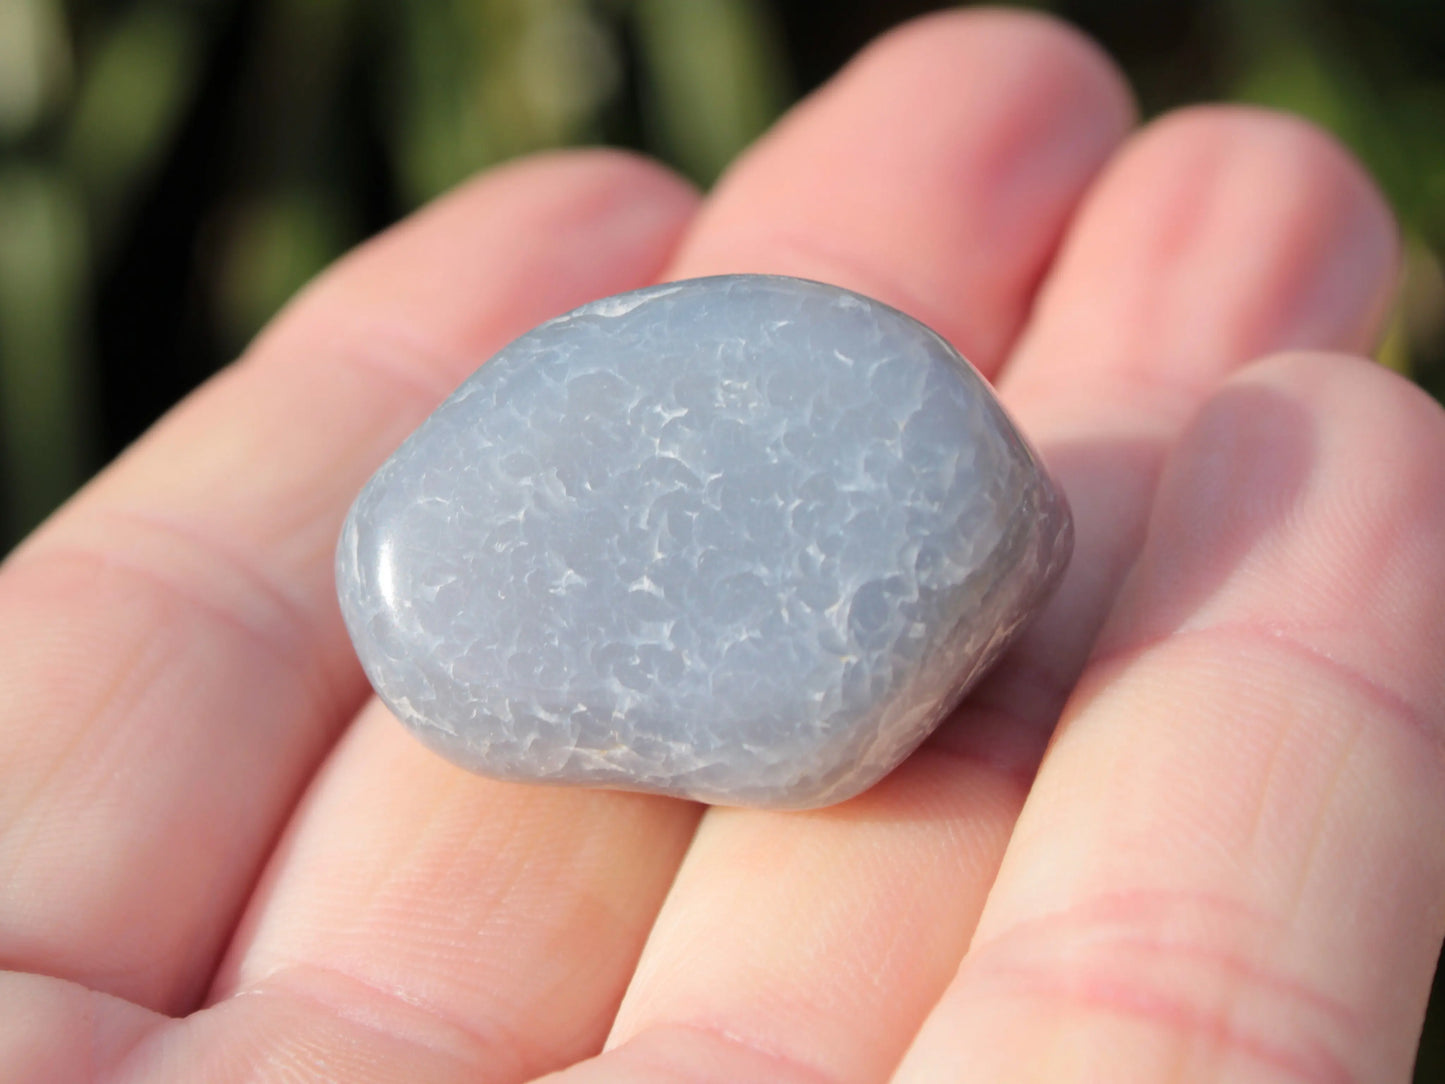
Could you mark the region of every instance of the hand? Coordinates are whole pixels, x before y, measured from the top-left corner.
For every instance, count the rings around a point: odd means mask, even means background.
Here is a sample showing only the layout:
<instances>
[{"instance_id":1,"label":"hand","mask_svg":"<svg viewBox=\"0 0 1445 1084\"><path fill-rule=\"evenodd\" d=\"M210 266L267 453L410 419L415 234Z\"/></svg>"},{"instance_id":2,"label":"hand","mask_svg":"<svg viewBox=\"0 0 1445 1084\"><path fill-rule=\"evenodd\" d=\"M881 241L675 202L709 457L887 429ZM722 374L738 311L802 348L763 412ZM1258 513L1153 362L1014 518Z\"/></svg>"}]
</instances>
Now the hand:
<instances>
[{"instance_id":1,"label":"hand","mask_svg":"<svg viewBox=\"0 0 1445 1084\"><path fill-rule=\"evenodd\" d=\"M1445 548L1445 416L1416 389L1360 357L1378 335L1398 259L1390 214L1359 168L1329 139L1298 121L1245 109L1190 109L1131 134L1130 99L1111 65L1073 32L1035 16L981 11L928 18L883 39L753 148L704 203L656 166L613 152L548 155L493 171L365 246L308 289L239 362L178 408L16 552L0 576L0 963L0 1076L8 1081L133 1080L521 1081L551 1071L588 1081L1406 1080L1445 919ZM1072 499L1079 542L1065 586L1007 663L929 743L878 788L845 805L802 815L716 809L642 796L504 785L465 774L425 752L369 695L336 611L331 554L344 509L367 475L469 370L517 333L585 300L674 276L767 270L833 281L898 305L944 333L991 378Z\"/></svg>"}]
</instances>

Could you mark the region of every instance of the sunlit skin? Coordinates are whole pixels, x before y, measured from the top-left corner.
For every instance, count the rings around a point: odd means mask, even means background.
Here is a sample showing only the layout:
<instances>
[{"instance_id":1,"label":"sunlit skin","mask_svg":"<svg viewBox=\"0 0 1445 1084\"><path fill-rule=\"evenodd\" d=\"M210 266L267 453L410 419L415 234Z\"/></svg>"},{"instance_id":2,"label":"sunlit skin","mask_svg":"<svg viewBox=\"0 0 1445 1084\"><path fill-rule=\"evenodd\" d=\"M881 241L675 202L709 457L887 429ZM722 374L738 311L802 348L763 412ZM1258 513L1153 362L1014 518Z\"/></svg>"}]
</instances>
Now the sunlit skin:
<instances>
[{"instance_id":1,"label":"sunlit skin","mask_svg":"<svg viewBox=\"0 0 1445 1084\"><path fill-rule=\"evenodd\" d=\"M519 162L477 179L350 255L300 296L239 361L186 401L16 551L0 581L0 1024L0 1077L7 1081L524 1081L547 1074L582 1082L1407 1081L1445 919L1445 416L1422 393L1364 358L1378 337L1397 273L1396 227L1375 188L1339 145L1297 119L1235 108L1194 108L1139 128L1114 66L1073 31L1040 17L971 10L911 23L875 44L742 157L705 201L659 166L611 151L568 152ZM331 548L350 497L399 440L480 361L522 330L584 301L662 279L734 271L780 272L830 281L882 298L935 326L986 373L1071 497L1078 547L1063 588L1008 661L915 758L858 800L807 814L712 809L653 797L504 785L462 773L425 751L369 696L333 598Z\"/></svg>"}]
</instances>

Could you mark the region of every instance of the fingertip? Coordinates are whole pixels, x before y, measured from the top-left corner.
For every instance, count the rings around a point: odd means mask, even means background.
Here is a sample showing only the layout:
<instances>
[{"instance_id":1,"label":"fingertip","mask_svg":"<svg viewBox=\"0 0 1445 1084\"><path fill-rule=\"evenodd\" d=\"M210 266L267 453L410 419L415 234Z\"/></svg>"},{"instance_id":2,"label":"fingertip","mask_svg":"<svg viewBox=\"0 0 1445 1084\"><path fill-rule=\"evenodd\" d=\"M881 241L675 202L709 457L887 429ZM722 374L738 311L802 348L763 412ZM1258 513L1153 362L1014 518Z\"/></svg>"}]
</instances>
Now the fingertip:
<instances>
[{"instance_id":1,"label":"fingertip","mask_svg":"<svg viewBox=\"0 0 1445 1084\"><path fill-rule=\"evenodd\" d=\"M696 212L700 197L690 184L660 164L632 152L599 148L543 152L511 161L469 179L349 253L294 298L248 353L257 360L334 350L335 343L403 338L427 370L441 370L437 387L446 390L499 347L532 326L591 299L652 283L667 265ZM502 264L510 270L504 277L495 272Z\"/></svg>"},{"instance_id":2,"label":"fingertip","mask_svg":"<svg viewBox=\"0 0 1445 1084\"><path fill-rule=\"evenodd\" d=\"M973 10L928 16L905 24L868 47L821 91L800 104L722 178L683 247L676 274L767 271L830 281L875 296L915 316L945 335L985 373L996 371L1028 313L1032 297L1080 198L1132 122L1133 109L1123 77L1094 44L1054 19L992 10Z\"/></svg>"},{"instance_id":3,"label":"fingertip","mask_svg":"<svg viewBox=\"0 0 1445 1084\"><path fill-rule=\"evenodd\" d=\"M1185 417L1231 372L1255 358L1284 349L1335 349L1367 353L1380 333L1397 278L1400 252L1391 209L1365 170L1334 137L1301 118L1248 106L1196 106L1169 113L1132 136L1115 155L1086 198L1040 297L1030 329L1007 374L1017 393L1050 397L1057 385L1055 363L1107 365L1118 388L1149 405L1151 417ZM1141 349L1145 342L1170 342L1171 350Z\"/></svg>"},{"instance_id":4,"label":"fingertip","mask_svg":"<svg viewBox=\"0 0 1445 1084\"><path fill-rule=\"evenodd\" d=\"M1401 257L1398 227L1390 204L1361 161L1329 131L1299 116L1253 105L1190 106L1165 116L1138 133L1120 153L1116 172L1130 181L1115 188L1139 198L1126 200L1135 215L1147 214L1152 202L1148 190L1177 192L1192 188L1197 197L1174 199L1172 228L1153 231L1162 259L1197 225L1212 210L1234 207L1229 229L1216 234L1215 270L1241 278L1252 273L1261 283L1256 314L1241 323L1234 347L1239 356L1257 356L1283 348L1328 348L1367 353L1375 344L1396 285ZM1269 287L1292 280L1310 288L1283 295ZM1255 243L1268 230L1278 237L1269 254Z\"/></svg>"},{"instance_id":5,"label":"fingertip","mask_svg":"<svg viewBox=\"0 0 1445 1084\"><path fill-rule=\"evenodd\" d=\"M1368 358L1342 352L1288 351L1266 357L1243 370L1226 388L1267 388L1310 419L1318 434L1319 458L1331 467L1327 477L1336 489L1358 491L1361 499L1390 501L1391 508L1378 508L1365 519L1392 522L1398 530L1421 529L1424 521L1432 524L1427 533L1445 528L1445 409L1419 386Z\"/></svg>"},{"instance_id":6,"label":"fingertip","mask_svg":"<svg viewBox=\"0 0 1445 1084\"><path fill-rule=\"evenodd\" d=\"M1167 148L1210 142L1232 143L1236 151L1260 150L1298 173L1310 175L1325 183L1321 187L1342 210L1350 210L1358 220L1358 233L1366 235L1379 255L1379 263L1392 268L1400 259L1399 227L1392 206L1374 177L1353 150L1328 129L1298 114L1249 104L1208 104L1185 107L1165 116L1139 134L1137 142L1146 147L1156 142Z\"/></svg>"},{"instance_id":7,"label":"fingertip","mask_svg":"<svg viewBox=\"0 0 1445 1084\"><path fill-rule=\"evenodd\" d=\"M502 192L524 195L542 205L554 204L570 206L578 215L649 212L660 226L680 230L696 210L701 198L695 186L660 162L630 150L605 147L588 147L539 152L512 160L465 181L435 205L439 213L453 203L494 202Z\"/></svg>"},{"instance_id":8,"label":"fingertip","mask_svg":"<svg viewBox=\"0 0 1445 1084\"><path fill-rule=\"evenodd\" d=\"M1438 539L1445 530L1445 412L1418 387L1360 355L1294 350L1268 357L1243 368L1208 400L1173 452L1161 482L1147 544L1095 654L1108 657L1175 632L1251 622L1314 645L1326 655L1364 659L1380 684L1409 704L1439 704L1445 695L1438 659L1445 657L1445 626L1435 601L1445 592L1445 561L1440 560Z\"/></svg>"},{"instance_id":9,"label":"fingertip","mask_svg":"<svg viewBox=\"0 0 1445 1084\"><path fill-rule=\"evenodd\" d=\"M380 264L375 250L408 249L406 263L415 268L428 254L445 252L451 263L467 251L457 243L471 235L485 243L493 232L509 222L518 242L549 243L559 237L565 245L570 233L580 259L589 256L588 245L599 231L609 240L632 241L623 251L610 253L614 261L635 249L648 252L660 247L669 252L697 209L701 197L690 183L656 161L630 151L607 148L584 148L541 152L515 159L466 180L337 264L337 278L350 276L353 265Z\"/></svg>"},{"instance_id":10,"label":"fingertip","mask_svg":"<svg viewBox=\"0 0 1445 1084\"><path fill-rule=\"evenodd\" d=\"M1445 426L1445 409L1417 384L1367 357L1343 351L1309 350L1285 350L1263 357L1241 370L1230 384L1266 384L1298 398L1315 403L1320 413L1340 418L1381 409L1392 415L1409 419L1407 426L1422 425L1428 428ZM1440 459L1445 462L1445 449L1441 449Z\"/></svg>"},{"instance_id":11,"label":"fingertip","mask_svg":"<svg viewBox=\"0 0 1445 1084\"><path fill-rule=\"evenodd\" d=\"M1042 83L1067 85L1074 93L1069 96L1084 105L1100 126L1121 134L1134 125L1138 111L1132 88L1122 69L1099 43L1073 25L1049 13L1012 8L983 6L929 13L910 19L876 38L851 61L843 74L872 75L870 69L928 69L937 61L956 61L961 56L994 55L1031 69Z\"/></svg>"}]
</instances>

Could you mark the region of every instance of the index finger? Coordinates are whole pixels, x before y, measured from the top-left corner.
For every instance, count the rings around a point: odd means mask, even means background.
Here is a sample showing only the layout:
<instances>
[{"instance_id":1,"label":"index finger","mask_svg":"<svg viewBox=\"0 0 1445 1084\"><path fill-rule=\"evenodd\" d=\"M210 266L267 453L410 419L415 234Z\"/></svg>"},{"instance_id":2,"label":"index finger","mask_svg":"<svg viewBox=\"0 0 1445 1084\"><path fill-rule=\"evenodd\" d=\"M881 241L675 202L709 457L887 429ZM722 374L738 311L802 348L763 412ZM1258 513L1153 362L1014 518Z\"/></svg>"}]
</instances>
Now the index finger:
<instances>
[{"instance_id":1,"label":"index finger","mask_svg":"<svg viewBox=\"0 0 1445 1084\"><path fill-rule=\"evenodd\" d=\"M324 751L367 694L335 601L331 558L341 517L359 485L398 441L472 368L516 333L591 298L643 285L658 274L694 207L693 193L660 169L618 153L552 156L496 171L370 243L313 286L237 364L181 406L15 553L0 574L0 651L5 656L0 786L0 963L70 979L159 1009L182 1010L200 996L266 852Z\"/></svg>"}]
</instances>

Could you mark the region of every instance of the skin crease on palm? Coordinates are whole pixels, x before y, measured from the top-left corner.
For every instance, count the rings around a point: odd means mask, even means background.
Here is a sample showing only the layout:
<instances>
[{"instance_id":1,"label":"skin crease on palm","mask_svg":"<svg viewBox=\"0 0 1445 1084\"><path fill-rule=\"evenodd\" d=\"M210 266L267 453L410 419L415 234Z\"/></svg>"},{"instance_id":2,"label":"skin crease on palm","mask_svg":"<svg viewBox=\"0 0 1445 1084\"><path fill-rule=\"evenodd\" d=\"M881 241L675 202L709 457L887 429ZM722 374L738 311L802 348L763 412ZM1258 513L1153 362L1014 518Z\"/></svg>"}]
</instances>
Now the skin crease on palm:
<instances>
[{"instance_id":1,"label":"skin crease on palm","mask_svg":"<svg viewBox=\"0 0 1445 1084\"><path fill-rule=\"evenodd\" d=\"M1366 360L1390 300L1398 254L1391 215L1360 167L1329 138L1296 119L1236 108L1195 108L1139 127L1114 66L1075 31L1037 16L972 9L909 23L875 44L746 153L705 201L657 165L609 151L566 152L515 163L475 180L352 254L305 291L237 363L185 402L10 556L0 579L0 1077L7 1081L525 1081L1037 1081L1407 1081L1445 918L1445 606L1445 415L1418 390ZM372 469L481 360L528 327L584 301L663 279L733 271L777 272L831 281L889 301L940 330L988 375L1071 497L1078 544L1064 587L1007 661L923 749L875 789L841 806L800 814L710 809L655 797L504 785L465 774L424 751L369 697L332 594L331 552L346 505Z\"/></svg>"}]
</instances>

